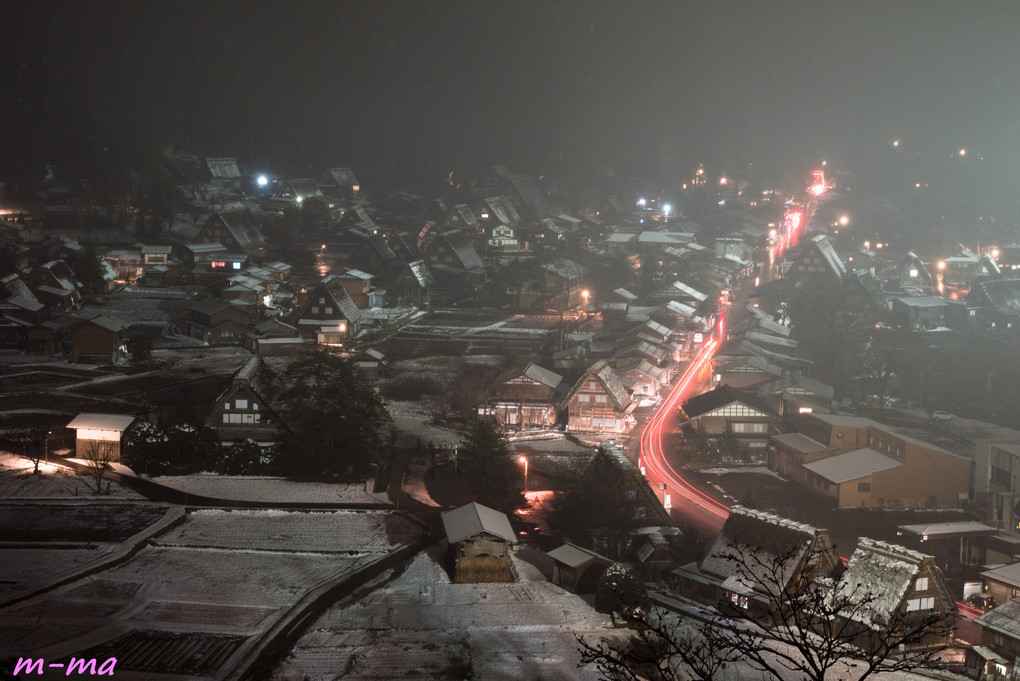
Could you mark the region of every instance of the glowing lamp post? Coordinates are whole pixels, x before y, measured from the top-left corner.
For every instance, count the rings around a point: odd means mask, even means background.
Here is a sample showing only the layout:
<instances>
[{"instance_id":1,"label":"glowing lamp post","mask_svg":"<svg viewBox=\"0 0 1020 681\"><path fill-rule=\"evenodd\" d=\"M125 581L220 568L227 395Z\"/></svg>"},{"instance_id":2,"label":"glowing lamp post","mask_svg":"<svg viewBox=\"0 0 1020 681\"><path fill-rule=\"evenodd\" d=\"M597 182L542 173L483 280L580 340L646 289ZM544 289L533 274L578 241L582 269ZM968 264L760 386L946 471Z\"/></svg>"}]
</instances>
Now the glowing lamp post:
<instances>
[{"instance_id":1,"label":"glowing lamp post","mask_svg":"<svg viewBox=\"0 0 1020 681\"><path fill-rule=\"evenodd\" d=\"M590 296L590 292L586 289L581 292L584 303L584 311L586 315L588 312L588 305Z\"/></svg>"},{"instance_id":2,"label":"glowing lamp post","mask_svg":"<svg viewBox=\"0 0 1020 681\"><path fill-rule=\"evenodd\" d=\"M528 460L526 456L521 456L517 459L519 463L523 464L524 468L524 492L527 492L528 488Z\"/></svg>"}]
</instances>

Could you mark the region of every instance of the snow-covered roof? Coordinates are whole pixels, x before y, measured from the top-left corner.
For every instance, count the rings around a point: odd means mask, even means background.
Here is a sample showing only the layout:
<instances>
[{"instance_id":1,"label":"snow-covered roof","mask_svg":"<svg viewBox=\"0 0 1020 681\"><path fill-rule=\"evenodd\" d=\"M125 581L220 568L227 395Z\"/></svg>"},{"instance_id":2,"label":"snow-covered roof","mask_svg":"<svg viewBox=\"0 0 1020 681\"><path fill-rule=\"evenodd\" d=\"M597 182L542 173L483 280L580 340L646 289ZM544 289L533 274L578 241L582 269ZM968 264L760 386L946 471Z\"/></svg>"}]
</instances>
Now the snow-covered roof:
<instances>
[{"instance_id":1,"label":"snow-covered roof","mask_svg":"<svg viewBox=\"0 0 1020 681\"><path fill-rule=\"evenodd\" d=\"M842 260L836 252L827 234L819 234L811 240L834 274L842 278L846 273Z\"/></svg>"},{"instance_id":2,"label":"snow-covered roof","mask_svg":"<svg viewBox=\"0 0 1020 681\"><path fill-rule=\"evenodd\" d=\"M785 433L772 436L773 441L777 442L798 452L803 453L813 453L832 449L826 445L818 442L800 433Z\"/></svg>"},{"instance_id":3,"label":"snow-covered roof","mask_svg":"<svg viewBox=\"0 0 1020 681\"><path fill-rule=\"evenodd\" d=\"M976 622L983 628L1015 638L1020 637L1020 601L1011 600L977 617Z\"/></svg>"},{"instance_id":4,"label":"snow-covered roof","mask_svg":"<svg viewBox=\"0 0 1020 681\"><path fill-rule=\"evenodd\" d=\"M448 541L452 544L459 542L483 532L494 535L503 539L510 543L517 543L516 536L505 514L475 502L466 505L442 514L442 520Z\"/></svg>"},{"instance_id":5,"label":"snow-covered roof","mask_svg":"<svg viewBox=\"0 0 1020 681\"><path fill-rule=\"evenodd\" d=\"M546 554L555 561L572 568L576 568L584 564L593 560L597 560L603 557L596 553L570 543L566 543L561 546L551 551Z\"/></svg>"},{"instance_id":6,"label":"snow-covered roof","mask_svg":"<svg viewBox=\"0 0 1020 681\"><path fill-rule=\"evenodd\" d=\"M676 289L678 291L686 295L699 301L703 301L707 299L708 295L699 291L696 289L678 280L673 282L668 288Z\"/></svg>"},{"instance_id":7,"label":"snow-covered roof","mask_svg":"<svg viewBox=\"0 0 1020 681\"><path fill-rule=\"evenodd\" d=\"M542 384L554 389L559 385L563 378L562 376L558 374L533 363L529 363L523 372L523 375Z\"/></svg>"},{"instance_id":8,"label":"snow-covered roof","mask_svg":"<svg viewBox=\"0 0 1020 681\"><path fill-rule=\"evenodd\" d=\"M909 307L926 308L944 307L948 304L945 299L935 296L919 296L915 297L903 297L895 299L896 302Z\"/></svg>"},{"instance_id":9,"label":"snow-covered roof","mask_svg":"<svg viewBox=\"0 0 1020 681\"><path fill-rule=\"evenodd\" d=\"M846 599L854 605L850 614L853 619L872 626L883 626L888 624L890 615L898 609L911 586L912 579L920 570L922 564L927 556L922 553L899 546L862 537L859 541L856 549L849 559L846 571L836 585L835 593L836 599Z\"/></svg>"},{"instance_id":10,"label":"snow-covered roof","mask_svg":"<svg viewBox=\"0 0 1020 681\"><path fill-rule=\"evenodd\" d=\"M722 529L700 566L702 572L725 579L731 592L749 593L760 589L754 587L784 588L797 573L802 558L823 531L811 526L768 513L734 505L730 511ZM831 546L820 544L815 549L830 552ZM789 556L782 564L772 564L781 556ZM757 559L748 562L745 556L752 552ZM741 574L743 569L752 574Z\"/></svg>"},{"instance_id":11,"label":"snow-covered roof","mask_svg":"<svg viewBox=\"0 0 1020 681\"><path fill-rule=\"evenodd\" d=\"M807 469L827 480L837 484L850 481L902 465L902 463L877 451L870 448L864 448L802 465Z\"/></svg>"},{"instance_id":12,"label":"snow-covered roof","mask_svg":"<svg viewBox=\"0 0 1020 681\"><path fill-rule=\"evenodd\" d=\"M135 417L129 415L115 414L91 413L81 413L65 426L69 428L80 429L107 430L122 432L128 428L135 419Z\"/></svg>"},{"instance_id":13,"label":"snow-covered roof","mask_svg":"<svg viewBox=\"0 0 1020 681\"><path fill-rule=\"evenodd\" d=\"M1015 587L1020 587L1020 563L1012 563L988 570L986 570L980 573L981 577L985 579L1003 583Z\"/></svg>"},{"instance_id":14,"label":"snow-covered roof","mask_svg":"<svg viewBox=\"0 0 1020 681\"><path fill-rule=\"evenodd\" d=\"M955 522L903 525L898 528L921 537L934 537L952 535L975 534L994 534L996 529L978 521L960 521Z\"/></svg>"}]
</instances>

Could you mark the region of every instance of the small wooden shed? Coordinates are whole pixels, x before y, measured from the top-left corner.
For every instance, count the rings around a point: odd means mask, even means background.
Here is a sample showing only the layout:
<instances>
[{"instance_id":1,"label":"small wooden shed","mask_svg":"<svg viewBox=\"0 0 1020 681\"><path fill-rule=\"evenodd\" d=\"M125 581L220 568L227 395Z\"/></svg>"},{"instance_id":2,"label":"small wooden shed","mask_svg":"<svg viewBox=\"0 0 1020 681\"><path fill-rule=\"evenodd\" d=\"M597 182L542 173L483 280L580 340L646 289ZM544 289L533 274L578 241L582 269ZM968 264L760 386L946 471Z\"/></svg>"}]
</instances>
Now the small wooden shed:
<instances>
[{"instance_id":1,"label":"small wooden shed","mask_svg":"<svg viewBox=\"0 0 1020 681\"><path fill-rule=\"evenodd\" d=\"M98 456L109 461L119 461L123 442L126 434L136 419L132 415L93 413L80 413L66 427L76 430L76 456L80 458L94 458Z\"/></svg>"},{"instance_id":2,"label":"small wooden shed","mask_svg":"<svg viewBox=\"0 0 1020 681\"><path fill-rule=\"evenodd\" d=\"M599 580L607 568L614 562L601 555L570 543L566 543L546 554L554 560L553 575L553 583L575 593L595 593Z\"/></svg>"},{"instance_id":3,"label":"small wooden shed","mask_svg":"<svg viewBox=\"0 0 1020 681\"><path fill-rule=\"evenodd\" d=\"M504 582L514 581L509 559L511 547L518 542L508 519L505 514L474 502L441 515L449 546L449 559L453 583Z\"/></svg>"}]
</instances>

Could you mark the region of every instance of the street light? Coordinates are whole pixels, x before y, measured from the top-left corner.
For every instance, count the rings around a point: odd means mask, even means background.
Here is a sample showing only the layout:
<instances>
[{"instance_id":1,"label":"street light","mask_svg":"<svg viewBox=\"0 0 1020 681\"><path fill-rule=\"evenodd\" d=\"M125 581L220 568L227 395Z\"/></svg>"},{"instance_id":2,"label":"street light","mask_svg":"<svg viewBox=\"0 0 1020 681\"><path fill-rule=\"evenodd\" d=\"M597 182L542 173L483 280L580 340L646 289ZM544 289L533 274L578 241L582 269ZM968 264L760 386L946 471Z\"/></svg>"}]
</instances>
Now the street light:
<instances>
[{"instance_id":1,"label":"street light","mask_svg":"<svg viewBox=\"0 0 1020 681\"><path fill-rule=\"evenodd\" d=\"M519 463L523 464L524 468L524 492L527 492L528 488L528 458L522 455L518 459Z\"/></svg>"},{"instance_id":2,"label":"street light","mask_svg":"<svg viewBox=\"0 0 1020 681\"><path fill-rule=\"evenodd\" d=\"M588 305L590 294L590 292L586 289L582 290L581 294L583 298L584 302L584 311L586 315L588 311Z\"/></svg>"}]
</instances>

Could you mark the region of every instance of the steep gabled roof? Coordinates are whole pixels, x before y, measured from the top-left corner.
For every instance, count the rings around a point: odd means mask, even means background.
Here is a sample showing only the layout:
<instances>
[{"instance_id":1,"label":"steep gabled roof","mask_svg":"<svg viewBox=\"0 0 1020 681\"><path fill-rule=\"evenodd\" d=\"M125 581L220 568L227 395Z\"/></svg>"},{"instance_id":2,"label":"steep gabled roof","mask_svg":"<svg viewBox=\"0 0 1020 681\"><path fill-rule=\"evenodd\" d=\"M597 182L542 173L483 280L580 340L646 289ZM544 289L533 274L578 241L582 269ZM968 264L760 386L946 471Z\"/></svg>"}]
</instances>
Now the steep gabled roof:
<instances>
[{"instance_id":1,"label":"steep gabled roof","mask_svg":"<svg viewBox=\"0 0 1020 681\"><path fill-rule=\"evenodd\" d=\"M588 380L594 379L600 384L612 401L617 411L626 411L630 405L631 401L628 391L606 360L600 360L591 366L574 385L564 399L564 403L568 402L578 393Z\"/></svg>"},{"instance_id":2,"label":"steep gabled roof","mask_svg":"<svg viewBox=\"0 0 1020 681\"><path fill-rule=\"evenodd\" d=\"M554 390L562 382L563 377L558 374L533 363L529 363L521 373L521 374Z\"/></svg>"},{"instance_id":3,"label":"steep gabled roof","mask_svg":"<svg viewBox=\"0 0 1020 681\"><path fill-rule=\"evenodd\" d=\"M317 298L324 295L328 296L333 307L337 307L337 312L342 314L342 317L355 323L360 322L362 315L361 311L357 306L344 286L342 276L335 274L331 274L324 278L311 290L308 300L300 313L298 324L313 324L326 320L322 318L315 318L306 316L312 306L319 306ZM334 313L332 318L340 319L340 315Z\"/></svg>"},{"instance_id":4,"label":"steep gabled roof","mask_svg":"<svg viewBox=\"0 0 1020 681\"><path fill-rule=\"evenodd\" d=\"M793 521L770 513L734 506L730 511L722 529L700 565L701 571L727 580L722 585L729 590L749 594L762 591L764 586L777 592L785 588L798 573L801 563L810 549L832 551L827 542L815 547L816 540L824 531L809 525ZM752 562L745 559L750 553L756 557ZM750 575L740 575L741 570L746 570ZM780 561L780 557L788 557L786 561ZM737 565L742 562L743 568L738 569Z\"/></svg>"},{"instance_id":5,"label":"steep gabled roof","mask_svg":"<svg viewBox=\"0 0 1020 681\"><path fill-rule=\"evenodd\" d=\"M512 544L518 543L516 536L508 519L505 514L480 504L473 502L442 514L442 519L448 542L454 544L481 533L486 533L497 536Z\"/></svg>"},{"instance_id":6,"label":"steep gabled roof","mask_svg":"<svg viewBox=\"0 0 1020 681\"><path fill-rule=\"evenodd\" d=\"M481 258L475 250L469 238L466 233L460 230L454 230L440 234L436 241L445 241L446 245L452 250L458 259L460 267L466 270L483 269L484 263Z\"/></svg>"},{"instance_id":7,"label":"steep gabled roof","mask_svg":"<svg viewBox=\"0 0 1020 681\"><path fill-rule=\"evenodd\" d=\"M218 157L214 158L206 158L203 163L211 178L218 179L238 179L241 175L236 159L232 157Z\"/></svg>"},{"instance_id":8,"label":"steep gabled roof","mask_svg":"<svg viewBox=\"0 0 1020 681\"><path fill-rule=\"evenodd\" d=\"M519 221L520 217L508 197L504 196L496 196L485 199L484 203L499 222L508 225L512 225Z\"/></svg>"},{"instance_id":9,"label":"steep gabled roof","mask_svg":"<svg viewBox=\"0 0 1020 681\"><path fill-rule=\"evenodd\" d=\"M565 258L560 258L555 261L544 265L543 269L564 279L570 280L583 278L586 273L584 266Z\"/></svg>"},{"instance_id":10,"label":"steep gabled roof","mask_svg":"<svg viewBox=\"0 0 1020 681\"><path fill-rule=\"evenodd\" d=\"M240 248L247 250L255 249L265 244L266 240L262 232L248 213L244 211L231 211L217 214L214 219L218 219L225 227L237 242Z\"/></svg>"},{"instance_id":11,"label":"steep gabled roof","mask_svg":"<svg viewBox=\"0 0 1020 681\"><path fill-rule=\"evenodd\" d=\"M430 286L434 285L435 281L431 271L427 266L424 260L416 260L405 265L405 269L409 274L422 288L426 288Z\"/></svg>"},{"instance_id":12,"label":"steep gabled roof","mask_svg":"<svg viewBox=\"0 0 1020 681\"><path fill-rule=\"evenodd\" d=\"M320 184L340 187L349 186L358 186L359 182L353 172L350 168L333 168L325 171L320 180Z\"/></svg>"},{"instance_id":13,"label":"steep gabled roof","mask_svg":"<svg viewBox=\"0 0 1020 681\"><path fill-rule=\"evenodd\" d=\"M835 250L827 234L819 234L810 241L815 245L832 272L841 279L847 274L842 260Z\"/></svg>"},{"instance_id":14,"label":"steep gabled roof","mask_svg":"<svg viewBox=\"0 0 1020 681\"><path fill-rule=\"evenodd\" d=\"M851 613L852 618L867 625L880 628L889 623L891 615L900 607L911 586L913 578L920 570L927 556L922 553L888 543L861 537L855 550L848 562L846 570L836 585L835 594L836 599L846 599L855 604Z\"/></svg>"}]
</instances>

